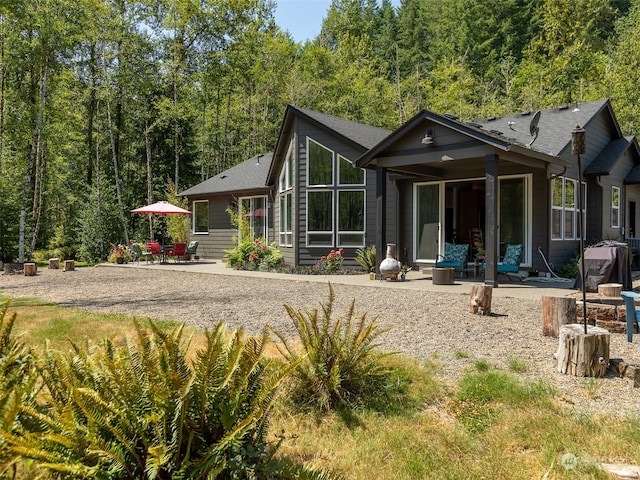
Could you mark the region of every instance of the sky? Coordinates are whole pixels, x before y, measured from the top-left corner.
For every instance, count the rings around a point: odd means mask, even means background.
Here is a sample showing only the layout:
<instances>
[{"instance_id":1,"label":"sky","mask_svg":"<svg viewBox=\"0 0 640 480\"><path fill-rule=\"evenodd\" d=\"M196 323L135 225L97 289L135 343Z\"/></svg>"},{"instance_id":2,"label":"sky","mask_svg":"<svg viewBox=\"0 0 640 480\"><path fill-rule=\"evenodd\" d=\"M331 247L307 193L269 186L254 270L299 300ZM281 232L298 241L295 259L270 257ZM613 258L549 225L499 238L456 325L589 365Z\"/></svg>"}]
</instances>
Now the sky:
<instances>
[{"instance_id":1,"label":"sky","mask_svg":"<svg viewBox=\"0 0 640 480\"><path fill-rule=\"evenodd\" d=\"M283 31L289 31L294 41L301 42L315 38L320 32L323 19L324 19L331 4L331 0L276 0L277 4L275 15L275 21L280 26ZM393 5L398 6L401 0L392 0Z\"/></svg>"}]
</instances>

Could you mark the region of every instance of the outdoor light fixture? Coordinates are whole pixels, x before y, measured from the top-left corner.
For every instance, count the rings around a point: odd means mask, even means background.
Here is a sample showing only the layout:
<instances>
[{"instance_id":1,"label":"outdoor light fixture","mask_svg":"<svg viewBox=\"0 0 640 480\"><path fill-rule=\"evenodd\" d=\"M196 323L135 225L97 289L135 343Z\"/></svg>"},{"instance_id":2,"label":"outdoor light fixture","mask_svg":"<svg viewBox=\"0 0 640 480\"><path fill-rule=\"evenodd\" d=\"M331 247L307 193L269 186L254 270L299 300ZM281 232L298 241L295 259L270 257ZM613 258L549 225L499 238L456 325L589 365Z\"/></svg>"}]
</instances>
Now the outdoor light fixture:
<instances>
[{"instance_id":1,"label":"outdoor light fixture","mask_svg":"<svg viewBox=\"0 0 640 480\"><path fill-rule=\"evenodd\" d=\"M586 283L586 277L584 253L584 236L585 232L584 225L584 216L583 212L584 208L583 201L581 156L586 150L585 131L578 123L572 131L572 153L577 155L578 166L579 188L578 204L579 214L579 229L580 233L579 242L581 257L581 275L582 297L583 307L584 333L588 334L587 325Z\"/></svg>"},{"instance_id":2,"label":"outdoor light fixture","mask_svg":"<svg viewBox=\"0 0 640 480\"><path fill-rule=\"evenodd\" d=\"M422 138L421 143L426 146L430 146L434 145L434 129L430 128L431 129L428 129L424 137Z\"/></svg>"}]
</instances>

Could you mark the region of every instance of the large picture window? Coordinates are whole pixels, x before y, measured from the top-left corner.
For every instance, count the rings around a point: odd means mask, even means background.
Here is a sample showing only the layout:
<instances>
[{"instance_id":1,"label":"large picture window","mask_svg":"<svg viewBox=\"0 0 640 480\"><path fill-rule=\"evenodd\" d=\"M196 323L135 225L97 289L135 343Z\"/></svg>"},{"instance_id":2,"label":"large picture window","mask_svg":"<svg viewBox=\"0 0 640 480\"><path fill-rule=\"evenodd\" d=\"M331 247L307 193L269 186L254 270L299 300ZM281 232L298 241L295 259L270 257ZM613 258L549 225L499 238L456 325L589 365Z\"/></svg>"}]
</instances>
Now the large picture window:
<instances>
[{"instance_id":1,"label":"large picture window","mask_svg":"<svg viewBox=\"0 0 640 480\"><path fill-rule=\"evenodd\" d=\"M333 176L333 152L308 137L307 145L308 159L308 175L307 184L310 186L329 186L333 184L332 178Z\"/></svg>"},{"instance_id":2,"label":"large picture window","mask_svg":"<svg viewBox=\"0 0 640 480\"><path fill-rule=\"evenodd\" d=\"M311 191L307 192L307 244L311 246L333 246L333 192L329 190Z\"/></svg>"},{"instance_id":3,"label":"large picture window","mask_svg":"<svg viewBox=\"0 0 640 480\"><path fill-rule=\"evenodd\" d=\"M611 207L611 228L620 228L620 188L618 187L612 186Z\"/></svg>"},{"instance_id":4,"label":"large picture window","mask_svg":"<svg viewBox=\"0 0 640 480\"><path fill-rule=\"evenodd\" d=\"M194 201L193 206L193 233L198 234L205 234L209 233L209 216L208 201Z\"/></svg>"},{"instance_id":5,"label":"large picture window","mask_svg":"<svg viewBox=\"0 0 640 480\"><path fill-rule=\"evenodd\" d=\"M574 240L580 237L578 217L578 195L580 194L577 180L564 177L557 177L552 180L551 189L552 200L551 225L551 238L554 240ZM583 196L583 205L586 205L585 184L581 188ZM586 219L586 208L582 219Z\"/></svg>"},{"instance_id":6,"label":"large picture window","mask_svg":"<svg viewBox=\"0 0 640 480\"><path fill-rule=\"evenodd\" d=\"M365 190L358 190L348 191L344 190L338 192L338 246L360 246L364 244L365 230Z\"/></svg>"},{"instance_id":7,"label":"large picture window","mask_svg":"<svg viewBox=\"0 0 640 480\"><path fill-rule=\"evenodd\" d=\"M362 247L365 243L365 204L366 194L362 187L366 184L365 170L355 167L349 159L329 149L310 138L307 138L308 165L307 172L307 246L338 247Z\"/></svg>"}]
</instances>

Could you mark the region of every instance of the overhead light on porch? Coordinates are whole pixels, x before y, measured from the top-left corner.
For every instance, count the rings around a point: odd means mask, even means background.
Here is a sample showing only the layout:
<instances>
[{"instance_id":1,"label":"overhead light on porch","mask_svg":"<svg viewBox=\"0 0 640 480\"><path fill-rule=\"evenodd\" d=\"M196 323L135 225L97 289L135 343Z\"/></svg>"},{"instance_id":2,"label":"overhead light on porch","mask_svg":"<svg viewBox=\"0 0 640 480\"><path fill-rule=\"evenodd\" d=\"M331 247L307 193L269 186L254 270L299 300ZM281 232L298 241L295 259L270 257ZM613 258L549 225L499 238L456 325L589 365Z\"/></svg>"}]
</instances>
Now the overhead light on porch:
<instances>
[{"instance_id":1,"label":"overhead light on porch","mask_svg":"<svg viewBox=\"0 0 640 480\"><path fill-rule=\"evenodd\" d=\"M422 144L426 146L430 146L434 145L434 129L430 128L431 129L428 129L425 135L421 141Z\"/></svg>"}]
</instances>

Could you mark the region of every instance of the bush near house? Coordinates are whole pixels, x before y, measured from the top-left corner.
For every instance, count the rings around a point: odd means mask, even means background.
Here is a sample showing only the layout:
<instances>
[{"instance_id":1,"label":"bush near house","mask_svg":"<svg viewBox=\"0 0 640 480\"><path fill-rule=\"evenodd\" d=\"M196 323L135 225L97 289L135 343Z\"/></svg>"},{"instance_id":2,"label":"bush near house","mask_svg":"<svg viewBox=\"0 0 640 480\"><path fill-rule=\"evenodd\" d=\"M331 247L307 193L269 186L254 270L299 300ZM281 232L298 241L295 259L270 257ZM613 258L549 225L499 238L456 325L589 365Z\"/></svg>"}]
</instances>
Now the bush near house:
<instances>
[{"instance_id":1,"label":"bush near house","mask_svg":"<svg viewBox=\"0 0 640 480\"><path fill-rule=\"evenodd\" d=\"M268 246L262 237L253 241L243 241L233 249L225 250L227 257L227 265L232 268L239 270L252 270L267 271L275 269L283 265L283 255L278 249L275 242Z\"/></svg>"}]
</instances>

